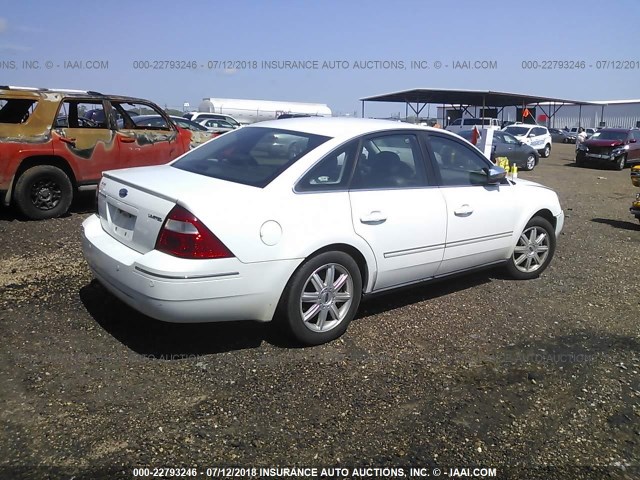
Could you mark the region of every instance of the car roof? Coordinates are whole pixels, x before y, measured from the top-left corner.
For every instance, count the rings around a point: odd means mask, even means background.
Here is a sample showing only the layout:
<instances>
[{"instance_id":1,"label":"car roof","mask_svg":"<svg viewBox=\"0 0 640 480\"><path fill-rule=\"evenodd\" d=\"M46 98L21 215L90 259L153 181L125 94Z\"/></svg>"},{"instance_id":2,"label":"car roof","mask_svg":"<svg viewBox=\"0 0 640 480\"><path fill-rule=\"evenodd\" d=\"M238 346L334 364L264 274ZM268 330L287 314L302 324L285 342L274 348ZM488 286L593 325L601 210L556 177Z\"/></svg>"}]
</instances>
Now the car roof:
<instances>
[{"instance_id":1,"label":"car roof","mask_svg":"<svg viewBox=\"0 0 640 480\"><path fill-rule=\"evenodd\" d=\"M602 132L604 131L613 132L628 132L632 130L637 130L633 128L616 128L610 127L608 128L603 128L598 131Z\"/></svg>"},{"instance_id":2,"label":"car roof","mask_svg":"<svg viewBox=\"0 0 640 480\"><path fill-rule=\"evenodd\" d=\"M98 98L102 97L111 100L128 103L154 103L148 100L140 98L119 95L105 94L94 91L63 89L56 88L52 89L48 88L7 86L0 86L0 91L3 95L12 96L31 96L35 98L45 98L51 95L65 97L90 98Z\"/></svg>"},{"instance_id":3,"label":"car roof","mask_svg":"<svg viewBox=\"0 0 640 480\"><path fill-rule=\"evenodd\" d=\"M298 117L293 118L273 120L258 122L247 126L244 128L269 128L289 130L338 138L348 138L384 130L416 130L438 132L457 137L455 134L442 129L396 121L347 117Z\"/></svg>"}]
</instances>

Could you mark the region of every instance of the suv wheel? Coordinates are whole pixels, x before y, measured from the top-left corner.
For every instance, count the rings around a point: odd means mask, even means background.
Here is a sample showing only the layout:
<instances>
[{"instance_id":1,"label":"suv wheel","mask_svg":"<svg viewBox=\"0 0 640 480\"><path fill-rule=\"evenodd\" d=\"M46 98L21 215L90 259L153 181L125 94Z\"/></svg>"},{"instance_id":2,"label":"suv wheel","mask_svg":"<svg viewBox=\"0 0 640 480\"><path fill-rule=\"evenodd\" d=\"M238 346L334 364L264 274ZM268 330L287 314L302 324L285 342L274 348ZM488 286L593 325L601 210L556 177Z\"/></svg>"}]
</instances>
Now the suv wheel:
<instances>
[{"instance_id":1,"label":"suv wheel","mask_svg":"<svg viewBox=\"0 0 640 480\"><path fill-rule=\"evenodd\" d=\"M625 168L626 164L626 155L621 155L621 156L617 158L615 166L616 166L617 170L621 171L622 170Z\"/></svg>"},{"instance_id":2,"label":"suv wheel","mask_svg":"<svg viewBox=\"0 0 640 480\"><path fill-rule=\"evenodd\" d=\"M13 197L18 209L27 217L34 220L48 219L60 216L67 212L73 198L73 189L70 179L61 169L50 165L40 165L28 169L17 180Z\"/></svg>"},{"instance_id":3,"label":"suv wheel","mask_svg":"<svg viewBox=\"0 0 640 480\"><path fill-rule=\"evenodd\" d=\"M542 155L544 158L548 158L550 155L551 149L551 145L549 144L547 144L544 149L542 153Z\"/></svg>"}]
</instances>

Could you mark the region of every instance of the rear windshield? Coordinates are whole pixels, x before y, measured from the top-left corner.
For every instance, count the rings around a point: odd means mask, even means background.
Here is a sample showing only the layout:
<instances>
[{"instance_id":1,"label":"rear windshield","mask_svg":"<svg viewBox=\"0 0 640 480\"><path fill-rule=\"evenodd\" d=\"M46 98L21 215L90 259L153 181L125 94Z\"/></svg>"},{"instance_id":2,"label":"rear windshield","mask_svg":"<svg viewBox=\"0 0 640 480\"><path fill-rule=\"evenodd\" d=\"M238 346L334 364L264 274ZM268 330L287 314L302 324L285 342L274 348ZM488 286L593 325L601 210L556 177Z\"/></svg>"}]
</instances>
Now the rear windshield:
<instances>
[{"instance_id":1,"label":"rear windshield","mask_svg":"<svg viewBox=\"0 0 640 480\"><path fill-rule=\"evenodd\" d=\"M18 124L26 122L35 109L37 102L36 100L26 99L10 99L0 98L0 123Z\"/></svg>"},{"instance_id":2,"label":"rear windshield","mask_svg":"<svg viewBox=\"0 0 640 480\"><path fill-rule=\"evenodd\" d=\"M173 163L173 167L210 177L262 188L264 187L304 155L327 141L331 137L278 129L255 127L245 127L225 134L188 153L179 160Z\"/></svg>"}]
</instances>

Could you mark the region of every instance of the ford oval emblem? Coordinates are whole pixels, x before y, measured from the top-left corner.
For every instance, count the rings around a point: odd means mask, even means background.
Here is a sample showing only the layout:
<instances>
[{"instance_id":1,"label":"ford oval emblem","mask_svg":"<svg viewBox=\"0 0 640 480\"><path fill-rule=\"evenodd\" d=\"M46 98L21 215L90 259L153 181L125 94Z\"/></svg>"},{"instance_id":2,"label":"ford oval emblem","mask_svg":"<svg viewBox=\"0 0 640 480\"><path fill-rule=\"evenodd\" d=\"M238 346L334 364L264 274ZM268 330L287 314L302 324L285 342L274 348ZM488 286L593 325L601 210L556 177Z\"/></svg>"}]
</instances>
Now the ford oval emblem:
<instances>
[{"instance_id":1,"label":"ford oval emblem","mask_svg":"<svg viewBox=\"0 0 640 480\"><path fill-rule=\"evenodd\" d=\"M123 188L119 190L119 196L122 198L126 197L128 194L128 193L127 189Z\"/></svg>"}]
</instances>

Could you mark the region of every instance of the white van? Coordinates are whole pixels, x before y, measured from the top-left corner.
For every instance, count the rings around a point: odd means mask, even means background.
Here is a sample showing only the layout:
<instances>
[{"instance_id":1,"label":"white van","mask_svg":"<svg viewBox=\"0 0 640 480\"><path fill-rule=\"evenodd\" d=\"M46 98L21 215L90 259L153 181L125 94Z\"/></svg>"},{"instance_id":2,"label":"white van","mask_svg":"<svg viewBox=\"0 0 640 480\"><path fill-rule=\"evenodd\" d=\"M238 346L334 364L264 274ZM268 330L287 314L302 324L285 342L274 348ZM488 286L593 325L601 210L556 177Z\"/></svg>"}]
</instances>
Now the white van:
<instances>
[{"instance_id":1,"label":"white van","mask_svg":"<svg viewBox=\"0 0 640 480\"><path fill-rule=\"evenodd\" d=\"M456 132L473 129L476 125L479 129L484 128L496 130L500 130L501 126L497 118L460 118L455 120L448 126L446 128L447 131Z\"/></svg>"}]
</instances>

